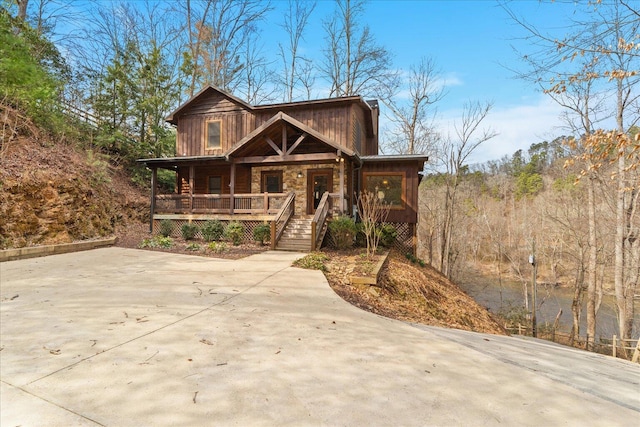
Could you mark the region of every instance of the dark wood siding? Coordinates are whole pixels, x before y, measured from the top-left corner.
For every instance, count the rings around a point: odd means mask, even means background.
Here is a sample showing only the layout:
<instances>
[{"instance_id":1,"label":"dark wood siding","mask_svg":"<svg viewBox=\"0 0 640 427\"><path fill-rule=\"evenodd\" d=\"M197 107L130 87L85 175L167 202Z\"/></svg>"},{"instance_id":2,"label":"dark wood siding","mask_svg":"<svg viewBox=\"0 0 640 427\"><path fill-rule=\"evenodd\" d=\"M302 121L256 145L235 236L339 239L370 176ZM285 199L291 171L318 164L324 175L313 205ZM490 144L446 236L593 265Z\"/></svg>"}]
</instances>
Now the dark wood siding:
<instances>
[{"instance_id":1,"label":"dark wood siding","mask_svg":"<svg viewBox=\"0 0 640 427\"><path fill-rule=\"evenodd\" d=\"M385 172L396 173L403 173L405 181L404 187L405 189L405 208L401 210L391 209L387 221L392 222L417 223L418 201L418 162L366 162L361 169L361 185L364 185L364 175L369 172L374 173L381 173Z\"/></svg>"},{"instance_id":2,"label":"dark wood siding","mask_svg":"<svg viewBox=\"0 0 640 427\"><path fill-rule=\"evenodd\" d=\"M303 103L271 106L254 109L233 100L215 91L211 91L192 101L173 118L178 127L176 147L177 156L192 156L219 155L227 151L248 134L273 117L277 112L281 111L317 131L336 144L358 152L363 155L378 154L376 129L371 129L371 117L364 116L372 113L357 102L346 102L342 101L310 104ZM217 149L205 149L206 122L214 120L221 120L221 147ZM358 133L357 126L358 122L360 126L361 143L358 148L355 143Z\"/></svg>"},{"instance_id":3,"label":"dark wood siding","mask_svg":"<svg viewBox=\"0 0 640 427\"><path fill-rule=\"evenodd\" d=\"M255 125L255 121L252 113L242 112L235 112L226 114L186 115L181 116L178 120L178 129L177 156L219 155L228 150L247 134L253 130ZM205 150L205 128L207 121L221 120L221 149Z\"/></svg>"},{"instance_id":4,"label":"dark wood siding","mask_svg":"<svg viewBox=\"0 0 640 427\"><path fill-rule=\"evenodd\" d=\"M255 120L253 114L242 105L237 103L218 93L213 92L209 96L205 96L195 101L176 118L178 127L176 151L177 156L219 155L228 150L236 143L255 128ZM205 131L206 121L221 120L221 149L205 150Z\"/></svg>"}]
</instances>

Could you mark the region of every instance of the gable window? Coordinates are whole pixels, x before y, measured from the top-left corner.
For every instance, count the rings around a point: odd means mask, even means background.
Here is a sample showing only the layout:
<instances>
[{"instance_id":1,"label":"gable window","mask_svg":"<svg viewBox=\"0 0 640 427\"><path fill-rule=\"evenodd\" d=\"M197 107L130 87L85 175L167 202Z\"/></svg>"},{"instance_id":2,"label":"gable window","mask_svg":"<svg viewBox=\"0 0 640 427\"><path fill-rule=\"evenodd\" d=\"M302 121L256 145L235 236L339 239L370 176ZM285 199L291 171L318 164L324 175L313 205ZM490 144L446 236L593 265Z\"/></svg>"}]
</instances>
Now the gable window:
<instances>
[{"instance_id":1,"label":"gable window","mask_svg":"<svg viewBox=\"0 0 640 427\"><path fill-rule=\"evenodd\" d=\"M220 176L209 176L208 179L208 193L213 194L222 194L222 177Z\"/></svg>"},{"instance_id":2,"label":"gable window","mask_svg":"<svg viewBox=\"0 0 640 427\"><path fill-rule=\"evenodd\" d=\"M379 200L388 205L392 209L404 209L405 178L403 173L375 172L377 173L364 173L364 186L363 190L368 191L377 196Z\"/></svg>"},{"instance_id":3,"label":"gable window","mask_svg":"<svg viewBox=\"0 0 640 427\"><path fill-rule=\"evenodd\" d=\"M206 133L205 137L206 149L217 149L221 148L221 122L222 121L218 120L206 122Z\"/></svg>"},{"instance_id":4,"label":"gable window","mask_svg":"<svg viewBox=\"0 0 640 427\"><path fill-rule=\"evenodd\" d=\"M263 171L261 175L261 186L262 192L275 193L281 193L283 190L283 174L281 170L279 171Z\"/></svg>"}]
</instances>

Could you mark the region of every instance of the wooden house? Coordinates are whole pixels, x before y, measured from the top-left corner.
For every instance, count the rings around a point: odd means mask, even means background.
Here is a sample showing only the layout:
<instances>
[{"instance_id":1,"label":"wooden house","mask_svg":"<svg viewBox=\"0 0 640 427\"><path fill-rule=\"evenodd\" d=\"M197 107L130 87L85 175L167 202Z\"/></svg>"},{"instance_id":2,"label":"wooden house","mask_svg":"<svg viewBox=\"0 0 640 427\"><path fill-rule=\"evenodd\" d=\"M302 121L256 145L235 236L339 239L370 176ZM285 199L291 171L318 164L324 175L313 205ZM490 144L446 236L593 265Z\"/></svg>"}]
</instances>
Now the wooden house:
<instances>
[{"instance_id":1,"label":"wooden house","mask_svg":"<svg viewBox=\"0 0 640 427\"><path fill-rule=\"evenodd\" d=\"M262 223L271 224L271 247L282 249L312 250L320 245L327 219L339 212L349 215L355 214L358 194L365 190L372 191L391 206L387 222L393 224L398 232L398 244L408 249L415 248L415 236L418 213L418 186L426 155L378 155L378 102L364 100L359 96L254 106L210 85L182 105L166 119L177 128L176 157L140 159L152 172L151 211L151 230L157 230L159 220L170 219L180 225L186 222L200 223L212 219L243 222L248 239L254 227ZM172 194L157 194L157 168L173 169L177 176L176 192Z\"/></svg>"}]
</instances>

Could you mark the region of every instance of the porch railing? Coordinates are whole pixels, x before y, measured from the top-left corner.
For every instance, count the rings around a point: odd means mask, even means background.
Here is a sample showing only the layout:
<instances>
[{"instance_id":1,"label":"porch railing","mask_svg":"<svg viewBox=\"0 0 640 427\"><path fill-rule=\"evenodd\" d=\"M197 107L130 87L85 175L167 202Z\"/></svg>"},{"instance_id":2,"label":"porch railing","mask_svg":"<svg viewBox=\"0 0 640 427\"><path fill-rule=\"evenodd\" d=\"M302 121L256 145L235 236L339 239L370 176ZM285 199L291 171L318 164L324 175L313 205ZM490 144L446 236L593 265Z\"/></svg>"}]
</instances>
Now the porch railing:
<instances>
[{"instance_id":1,"label":"porch railing","mask_svg":"<svg viewBox=\"0 0 640 427\"><path fill-rule=\"evenodd\" d=\"M320 239L323 237L322 231L324 227L326 219L330 210L332 204L333 198L330 198L330 193L325 192L320 200L311 224L311 250L314 251L318 248L321 243Z\"/></svg>"},{"instance_id":2,"label":"porch railing","mask_svg":"<svg viewBox=\"0 0 640 427\"><path fill-rule=\"evenodd\" d=\"M256 193L254 194L236 194L232 196L228 194L219 195L209 194L182 194L156 195L154 213L158 214L161 213L203 213L226 214L230 213L247 214L275 214L279 212L288 195L287 193Z\"/></svg>"},{"instance_id":3,"label":"porch railing","mask_svg":"<svg viewBox=\"0 0 640 427\"><path fill-rule=\"evenodd\" d=\"M275 218L271 222L271 249L275 250L278 242L289 220L295 214L295 192L290 192L284 201L281 208Z\"/></svg>"}]
</instances>

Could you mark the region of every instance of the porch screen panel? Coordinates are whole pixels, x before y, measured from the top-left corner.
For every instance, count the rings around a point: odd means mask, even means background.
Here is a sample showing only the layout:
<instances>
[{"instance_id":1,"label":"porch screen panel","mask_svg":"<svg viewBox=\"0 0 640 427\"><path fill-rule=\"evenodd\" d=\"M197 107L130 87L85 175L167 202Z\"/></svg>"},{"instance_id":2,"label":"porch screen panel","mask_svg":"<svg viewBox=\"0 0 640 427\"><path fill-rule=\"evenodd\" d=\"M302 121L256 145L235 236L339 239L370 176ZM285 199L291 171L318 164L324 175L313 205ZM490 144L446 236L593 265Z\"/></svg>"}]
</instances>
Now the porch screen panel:
<instances>
[{"instance_id":1,"label":"porch screen panel","mask_svg":"<svg viewBox=\"0 0 640 427\"><path fill-rule=\"evenodd\" d=\"M222 177L220 176L210 176L208 180L209 180L208 185L208 192L211 194L222 194Z\"/></svg>"}]
</instances>

